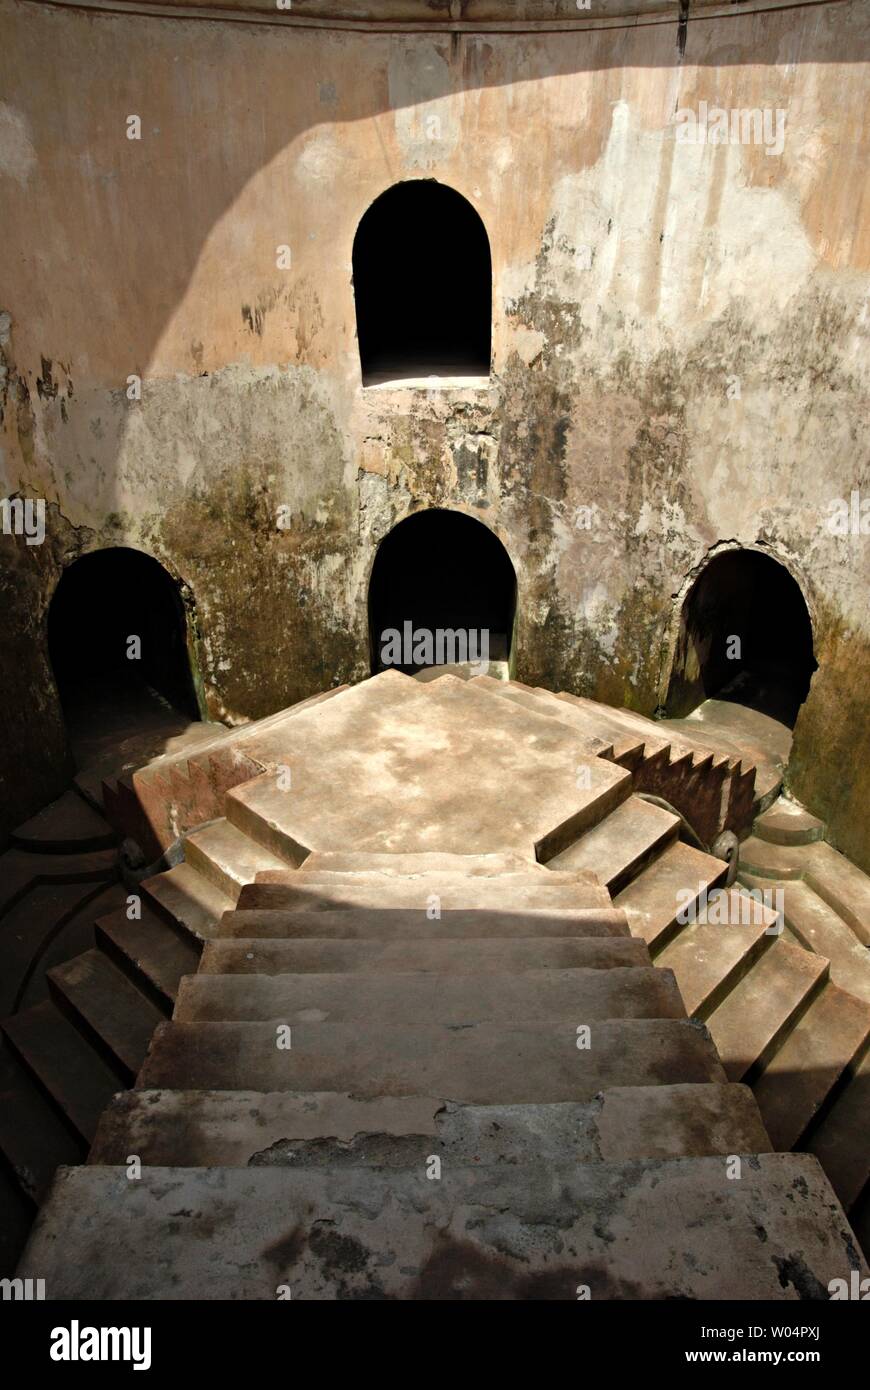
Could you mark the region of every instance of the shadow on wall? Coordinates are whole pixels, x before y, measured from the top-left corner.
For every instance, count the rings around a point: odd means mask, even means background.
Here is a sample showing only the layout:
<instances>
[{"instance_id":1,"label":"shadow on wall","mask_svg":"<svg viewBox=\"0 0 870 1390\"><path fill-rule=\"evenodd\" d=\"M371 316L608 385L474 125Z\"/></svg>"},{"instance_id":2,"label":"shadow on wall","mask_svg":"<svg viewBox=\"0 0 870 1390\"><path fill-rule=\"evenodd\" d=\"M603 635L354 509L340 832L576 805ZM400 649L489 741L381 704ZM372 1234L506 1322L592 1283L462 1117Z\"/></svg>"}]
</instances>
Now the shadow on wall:
<instances>
[{"instance_id":1,"label":"shadow on wall","mask_svg":"<svg viewBox=\"0 0 870 1390\"><path fill-rule=\"evenodd\" d=\"M382 541L375 556L369 587L369 622L372 674L392 666L410 673L430 665L454 664L481 658L481 640L485 640L490 661L509 662L516 605L517 584L513 564L502 542L481 522L462 513L441 509L418 512L399 523ZM456 634L441 640L453 644L449 650L434 647L430 654L423 636L416 648L412 637L405 638L406 624L412 625L410 631L425 634ZM402 636L400 661L389 646L392 632ZM466 656L462 657L460 645L464 639Z\"/></svg>"},{"instance_id":2,"label":"shadow on wall","mask_svg":"<svg viewBox=\"0 0 870 1390\"><path fill-rule=\"evenodd\" d=\"M801 704L806 699L815 665L811 619L801 589L787 569L767 554L754 550L730 550L712 558L685 598L666 705L668 717L682 717L710 697L742 703L793 728Z\"/></svg>"}]
</instances>

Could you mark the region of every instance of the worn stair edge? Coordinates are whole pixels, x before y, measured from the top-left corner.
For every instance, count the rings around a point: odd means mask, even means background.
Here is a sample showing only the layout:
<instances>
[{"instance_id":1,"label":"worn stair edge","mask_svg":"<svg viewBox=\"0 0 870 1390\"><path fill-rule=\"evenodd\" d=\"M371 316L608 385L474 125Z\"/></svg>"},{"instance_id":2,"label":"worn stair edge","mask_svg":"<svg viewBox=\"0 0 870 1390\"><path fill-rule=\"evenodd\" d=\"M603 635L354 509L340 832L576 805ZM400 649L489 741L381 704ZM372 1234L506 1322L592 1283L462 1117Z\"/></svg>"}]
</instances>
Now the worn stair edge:
<instances>
[{"instance_id":1,"label":"worn stair edge","mask_svg":"<svg viewBox=\"0 0 870 1390\"><path fill-rule=\"evenodd\" d=\"M424 1172L275 1168L146 1169L141 1182L129 1183L126 1167L61 1169L17 1269L18 1277L45 1277L48 1299L275 1299L278 1285L287 1285L293 1298L550 1299L578 1300L578 1283L586 1283L592 1299L657 1299L829 1300L831 1280L868 1277L868 1268L817 1160L809 1154L747 1154L740 1181L729 1181L723 1157L548 1166L457 1168L448 1183L427 1181ZM329 1213L328 1241L323 1241L323 1212Z\"/></svg>"},{"instance_id":2,"label":"worn stair edge","mask_svg":"<svg viewBox=\"0 0 870 1390\"><path fill-rule=\"evenodd\" d=\"M481 1024L458 1028L430 1025L343 1024L326 1022L294 1024L289 1032L270 1023L163 1023L157 1030L137 1081L137 1088L216 1090L340 1090L362 1095L430 1094L472 1103L519 1103L584 1099L609 1086L726 1080L707 1030L687 1020L628 1020L593 1022L582 1038L577 1029L584 1027L582 1019L546 1024Z\"/></svg>"},{"instance_id":3,"label":"worn stair edge","mask_svg":"<svg viewBox=\"0 0 870 1390\"><path fill-rule=\"evenodd\" d=\"M382 1023L434 1024L457 1027L467 1023L581 1020L588 1022L626 1018L685 1018L685 1010L672 971L651 966L634 970L530 969L519 972L383 972L378 974L338 973L294 975L193 975L182 980L173 1018L178 1022L251 1022L275 1020L289 1023L366 1021L375 1017Z\"/></svg>"},{"instance_id":4,"label":"worn stair edge","mask_svg":"<svg viewBox=\"0 0 870 1390\"><path fill-rule=\"evenodd\" d=\"M134 1152L147 1166L237 1166L318 1162L333 1168L370 1162L408 1166L437 1151L451 1164L462 1161L555 1164L771 1151L751 1090L741 1085L704 1083L649 1087L614 1087L583 1103L464 1106L427 1097L407 1096L366 1100L336 1092L300 1093L129 1091L115 1096L103 1115L87 1162L108 1165L123 1163Z\"/></svg>"},{"instance_id":5,"label":"worn stair edge","mask_svg":"<svg viewBox=\"0 0 870 1390\"><path fill-rule=\"evenodd\" d=\"M464 967L479 970L550 968L615 969L650 965L649 953L644 942L626 935L622 937L517 937L509 939L462 936L450 940L430 941L400 939L391 941L354 940L311 937L292 940L282 939L220 938L206 944L199 966L199 974L274 974L396 970L430 972Z\"/></svg>"}]
</instances>

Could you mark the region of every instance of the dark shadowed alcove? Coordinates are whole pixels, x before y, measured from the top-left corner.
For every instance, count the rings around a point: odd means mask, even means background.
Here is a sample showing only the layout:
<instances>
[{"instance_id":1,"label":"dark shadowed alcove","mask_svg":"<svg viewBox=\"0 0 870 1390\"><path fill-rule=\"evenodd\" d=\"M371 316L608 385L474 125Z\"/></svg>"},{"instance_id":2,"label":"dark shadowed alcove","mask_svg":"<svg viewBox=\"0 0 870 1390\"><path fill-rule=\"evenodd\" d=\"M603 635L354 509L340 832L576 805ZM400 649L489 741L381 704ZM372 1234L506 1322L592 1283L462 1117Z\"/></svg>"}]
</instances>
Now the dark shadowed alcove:
<instances>
[{"instance_id":1,"label":"dark shadowed alcove","mask_svg":"<svg viewBox=\"0 0 870 1390\"><path fill-rule=\"evenodd\" d=\"M753 550L730 550L713 557L686 596L666 707L670 716L684 715L708 697L739 702L793 727L816 667L810 616L800 587L784 566L766 554Z\"/></svg>"},{"instance_id":2,"label":"dark shadowed alcove","mask_svg":"<svg viewBox=\"0 0 870 1390\"><path fill-rule=\"evenodd\" d=\"M490 366L491 318L491 262L489 242L483 222L471 204L456 191L433 180L413 180L392 186L369 207L358 227L353 246L353 278L361 367L364 386L394 379L425 376L487 376Z\"/></svg>"},{"instance_id":3,"label":"dark shadowed alcove","mask_svg":"<svg viewBox=\"0 0 870 1390\"><path fill-rule=\"evenodd\" d=\"M509 660L516 601L516 576L510 557L499 539L483 523L461 513L440 509L418 512L398 524L381 542L374 561L369 590L369 621L373 673L390 664L411 672L436 661L383 661L385 632L402 631L409 622L416 631L488 632L489 658L494 661Z\"/></svg>"},{"instance_id":4,"label":"dark shadowed alcove","mask_svg":"<svg viewBox=\"0 0 870 1390\"><path fill-rule=\"evenodd\" d=\"M118 547L92 552L75 561L61 576L48 612L48 648L72 744L88 739L159 717L167 705L190 720L199 717L187 646L186 618L179 591L171 576L156 560L136 550ZM141 657L130 660L130 638L140 638Z\"/></svg>"}]
</instances>

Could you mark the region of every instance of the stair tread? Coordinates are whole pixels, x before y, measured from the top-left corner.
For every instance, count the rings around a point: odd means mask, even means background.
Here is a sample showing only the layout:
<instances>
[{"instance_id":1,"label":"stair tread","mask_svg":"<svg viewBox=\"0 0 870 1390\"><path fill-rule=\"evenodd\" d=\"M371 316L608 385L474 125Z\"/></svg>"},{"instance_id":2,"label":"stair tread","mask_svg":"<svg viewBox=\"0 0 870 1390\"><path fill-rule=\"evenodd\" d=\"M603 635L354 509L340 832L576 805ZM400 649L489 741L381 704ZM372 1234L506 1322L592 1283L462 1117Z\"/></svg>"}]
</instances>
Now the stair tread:
<instances>
[{"instance_id":1,"label":"stair tread","mask_svg":"<svg viewBox=\"0 0 870 1390\"><path fill-rule=\"evenodd\" d=\"M133 975L141 978L169 1003L174 1002L180 977L197 971L200 956L199 947L188 937L181 936L163 917L144 906L141 919L129 919L124 908L96 920L97 934L123 961Z\"/></svg>"},{"instance_id":2,"label":"stair tread","mask_svg":"<svg viewBox=\"0 0 870 1390\"><path fill-rule=\"evenodd\" d=\"M2 1027L13 1046L81 1137L88 1143L92 1138L101 1112L110 1097L120 1086L117 1075L73 1025L63 1017L52 1002L44 1002L3 1021Z\"/></svg>"},{"instance_id":3,"label":"stair tread","mask_svg":"<svg viewBox=\"0 0 870 1390\"><path fill-rule=\"evenodd\" d=\"M183 980L174 1016L175 1021L249 1022L276 1019L289 1023L326 1021L339 1022L377 1018L380 1024L429 1023L451 1026L468 1023L578 1019L588 1022L621 1018L685 1018L685 1012L672 973L652 967L608 970L529 969L521 972L410 972L285 975L196 975Z\"/></svg>"},{"instance_id":4,"label":"stair tread","mask_svg":"<svg viewBox=\"0 0 870 1390\"><path fill-rule=\"evenodd\" d=\"M234 898L245 884L253 882L259 872L270 869L286 869L286 862L262 847L225 819L221 819L187 835L184 840L186 861L212 882L221 891Z\"/></svg>"},{"instance_id":5,"label":"stair tread","mask_svg":"<svg viewBox=\"0 0 870 1390\"><path fill-rule=\"evenodd\" d=\"M130 1183L125 1169L90 1166L63 1171L17 1271L21 1277L38 1277L51 1270L54 1298L135 1300L164 1297L169 1284L176 1299L275 1299L276 1284L287 1283L294 1299L349 1297L470 1299L547 1297L576 1301L579 1270L593 1300L631 1297L650 1299L798 1299L808 1285L822 1296L833 1271L844 1269L842 1212L812 1155L767 1153L744 1165L742 1181L723 1183L721 1156L663 1160L657 1164L564 1162L559 1168L466 1165L452 1170L449 1182L421 1182L419 1171L368 1171L286 1167L153 1169L150 1182ZM855 1254L856 1276L867 1277L866 1261ZM458 1250L444 1233L462 1231ZM328 1237L324 1246L323 1212L329 1213ZM800 1276L790 1273L800 1251Z\"/></svg>"},{"instance_id":6,"label":"stair tread","mask_svg":"<svg viewBox=\"0 0 870 1390\"><path fill-rule=\"evenodd\" d=\"M849 995L835 985L828 984L810 1006L763 1071L753 1089L769 1135L778 1149L790 1148L795 1145L847 1067L870 1038L870 1005Z\"/></svg>"},{"instance_id":7,"label":"stair tread","mask_svg":"<svg viewBox=\"0 0 870 1390\"><path fill-rule=\"evenodd\" d=\"M222 915L233 906L233 900L184 861L171 869L143 880L140 887L159 908L182 928L199 940L207 940L216 934Z\"/></svg>"},{"instance_id":8,"label":"stair tread","mask_svg":"<svg viewBox=\"0 0 870 1390\"><path fill-rule=\"evenodd\" d=\"M547 890L556 887L598 885L598 876L588 870L550 867L555 861L547 865L508 868L497 874L487 873L471 874L454 868L424 869L411 873L401 873L380 869L358 870L350 872L321 868L287 870L286 866L277 870L264 870L258 876L258 882L297 885L309 891L316 887L330 887L397 891L404 888L419 895L437 891L441 885L453 888L454 892L468 885L477 896L486 890L495 895L514 888L522 890L540 889Z\"/></svg>"},{"instance_id":9,"label":"stair tread","mask_svg":"<svg viewBox=\"0 0 870 1390\"><path fill-rule=\"evenodd\" d=\"M154 1029L166 1016L99 950L93 948L48 971L49 980L82 1019L94 1031L125 1070L134 1077L144 1057Z\"/></svg>"},{"instance_id":10,"label":"stair tread","mask_svg":"<svg viewBox=\"0 0 870 1390\"><path fill-rule=\"evenodd\" d=\"M763 880L748 876L753 884L781 892L785 922L802 945L830 962L830 977L833 982L850 993L870 1002L870 952L859 940L852 928L806 882L793 880L783 881Z\"/></svg>"},{"instance_id":11,"label":"stair tread","mask_svg":"<svg viewBox=\"0 0 870 1390\"><path fill-rule=\"evenodd\" d=\"M404 879L384 874L378 880L318 883L291 872L266 871L241 891L238 901L239 908L262 906L282 909L339 910L346 907L377 910L400 909L426 911L432 895L438 896L442 912L469 909L512 911L552 908L566 910L610 907L610 895L594 876L586 873L569 883L527 883L469 877L448 878L434 874L432 883L420 876Z\"/></svg>"},{"instance_id":12,"label":"stair tread","mask_svg":"<svg viewBox=\"0 0 870 1390\"><path fill-rule=\"evenodd\" d=\"M780 796L773 804L756 819L752 832L760 838L771 843L786 845L802 845L824 838L825 824L798 803Z\"/></svg>"},{"instance_id":13,"label":"stair tread","mask_svg":"<svg viewBox=\"0 0 870 1390\"><path fill-rule=\"evenodd\" d=\"M279 1048L273 1023L165 1023L158 1029L138 1080L139 1087L206 1090L335 1090L363 1094L429 1094L466 1102L540 1102L589 1098L606 1086L725 1080L710 1039L688 1020L629 1020L591 1024L596 1045L579 1049L575 1022L528 1024L476 1024L468 1026L367 1024L305 1023L292 1026L291 1047Z\"/></svg>"},{"instance_id":14,"label":"stair tread","mask_svg":"<svg viewBox=\"0 0 870 1390\"><path fill-rule=\"evenodd\" d=\"M714 1041L727 1074L732 1081L739 1080L762 1059L787 1027L793 1016L825 980L828 962L782 939L773 941L768 949L705 1021Z\"/></svg>"},{"instance_id":15,"label":"stair tread","mask_svg":"<svg viewBox=\"0 0 870 1390\"><path fill-rule=\"evenodd\" d=\"M433 1151L451 1165L467 1162L500 1163L509 1152L517 1163L558 1166L569 1159L579 1163L770 1151L770 1145L749 1087L730 1084L705 1083L609 1088L589 1101L523 1105L459 1105L429 1097L403 1096L368 1099L332 1092L203 1092L131 1091L116 1095L103 1115L88 1161L92 1164L122 1164L134 1152L149 1166L248 1166L252 1159L281 1150L284 1163L306 1163L305 1145L317 1144L319 1160L335 1170L346 1165L419 1163L421 1171Z\"/></svg>"},{"instance_id":16,"label":"stair tread","mask_svg":"<svg viewBox=\"0 0 870 1390\"><path fill-rule=\"evenodd\" d=\"M680 824L679 818L637 796L631 796L594 827L550 862L551 867L561 869L569 868L584 869L595 873L611 892L618 891L624 878L665 842L675 838Z\"/></svg>"},{"instance_id":17,"label":"stair tread","mask_svg":"<svg viewBox=\"0 0 870 1390\"><path fill-rule=\"evenodd\" d=\"M505 872L526 871L539 877L547 875L547 866L513 853L494 853L479 855L467 855L433 852L406 853L338 851L313 851L300 866L298 872L305 875L323 870L347 874L376 871L404 876L448 870L475 876L499 876Z\"/></svg>"},{"instance_id":18,"label":"stair tread","mask_svg":"<svg viewBox=\"0 0 870 1390\"><path fill-rule=\"evenodd\" d=\"M749 912L745 911L748 899L733 889L712 896L696 922L688 924L656 957L656 966L673 969L688 1013L695 1017L705 1017L736 980L740 972L749 968L759 953L772 939L770 933L777 916L758 903L752 903Z\"/></svg>"},{"instance_id":19,"label":"stair tread","mask_svg":"<svg viewBox=\"0 0 870 1390\"><path fill-rule=\"evenodd\" d=\"M456 968L501 970L533 967L607 969L649 965L649 954L644 942L631 937L518 937L510 939L464 936L448 940L360 940L317 938L278 940L244 938L215 940L205 945L198 972L270 974L408 970L435 971Z\"/></svg>"},{"instance_id":20,"label":"stair tread","mask_svg":"<svg viewBox=\"0 0 870 1390\"><path fill-rule=\"evenodd\" d=\"M311 937L378 941L460 939L467 935L497 939L534 936L549 937L616 937L630 935L625 915L616 908L572 909L563 908L510 910L464 909L444 909L438 919L430 918L422 908L338 908L334 910L241 907L225 914L216 935L221 937L304 938Z\"/></svg>"},{"instance_id":21,"label":"stair tread","mask_svg":"<svg viewBox=\"0 0 870 1390\"><path fill-rule=\"evenodd\" d=\"M677 915L687 903L687 894L700 895L702 888L709 889L719 885L727 872L727 866L721 861L680 841L672 844L614 899L614 906L625 911L632 933L641 936L651 948L661 947L678 924Z\"/></svg>"},{"instance_id":22,"label":"stair tread","mask_svg":"<svg viewBox=\"0 0 870 1390\"><path fill-rule=\"evenodd\" d=\"M752 835L740 846L740 869L760 877L781 880L804 879L809 887L843 919L865 946L870 944L870 879L862 870L824 841L796 846L773 844Z\"/></svg>"}]
</instances>

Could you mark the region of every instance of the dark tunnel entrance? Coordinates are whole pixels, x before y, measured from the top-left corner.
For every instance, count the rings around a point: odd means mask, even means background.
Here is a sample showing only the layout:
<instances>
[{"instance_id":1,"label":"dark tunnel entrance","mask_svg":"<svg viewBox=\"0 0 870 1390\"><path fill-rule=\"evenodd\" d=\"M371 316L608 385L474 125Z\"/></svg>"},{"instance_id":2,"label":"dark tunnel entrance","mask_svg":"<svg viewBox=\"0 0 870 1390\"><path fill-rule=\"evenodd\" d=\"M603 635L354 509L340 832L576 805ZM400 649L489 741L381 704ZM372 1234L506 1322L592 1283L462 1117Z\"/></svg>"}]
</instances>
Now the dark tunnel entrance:
<instances>
[{"instance_id":1,"label":"dark tunnel entrance","mask_svg":"<svg viewBox=\"0 0 870 1390\"><path fill-rule=\"evenodd\" d=\"M667 704L668 715L681 716L709 697L744 704L793 728L800 707L807 695L815 665L811 620L801 589L785 567L766 554L752 550L733 550L714 557L696 581L685 600Z\"/></svg>"},{"instance_id":2,"label":"dark tunnel entrance","mask_svg":"<svg viewBox=\"0 0 870 1390\"><path fill-rule=\"evenodd\" d=\"M195 721L199 714L188 654L184 608L175 581L156 560L136 550L118 547L94 552L78 559L61 575L48 612L48 647L67 727L76 758L80 761L83 746L114 738L127 729L141 730L165 722L169 711Z\"/></svg>"},{"instance_id":3,"label":"dark tunnel entrance","mask_svg":"<svg viewBox=\"0 0 870 1390\"><path fill-rule=\"evenodd\" d=\"M500 540L482 523L459 512L437 509L417 513L398 524L382 541L374 561L369 590L369 621L373 674L392 665L409 673L429 666L463 664L461 659L479 661L484 650L492 663L509 661L516 602L516 578L512 562ZM428 649L425 634L431 634Z\"/></svg>"},{"instance_id":4,"label":"dark tunnel entrance","mask_svg":"<svg viewBox=\"0 0 870 1390\"><path fill-rule=\"evenodd\" d=\"M483 222L472 205L456 191L433 180L410 180L389 188L370 206L359 223L353 246L353 280L363 384L420 376L487 376L490 368L492 274L489 241Z\"/></svg>"}]
</instances>

